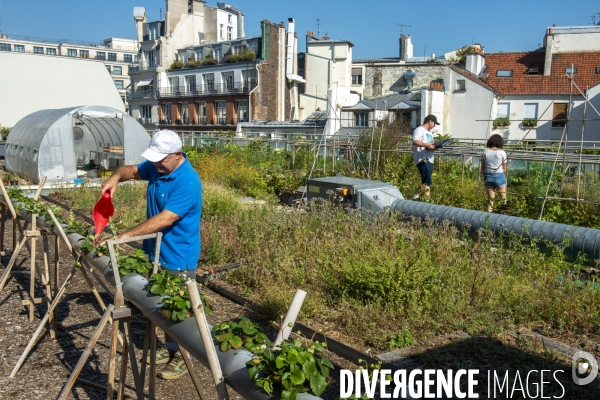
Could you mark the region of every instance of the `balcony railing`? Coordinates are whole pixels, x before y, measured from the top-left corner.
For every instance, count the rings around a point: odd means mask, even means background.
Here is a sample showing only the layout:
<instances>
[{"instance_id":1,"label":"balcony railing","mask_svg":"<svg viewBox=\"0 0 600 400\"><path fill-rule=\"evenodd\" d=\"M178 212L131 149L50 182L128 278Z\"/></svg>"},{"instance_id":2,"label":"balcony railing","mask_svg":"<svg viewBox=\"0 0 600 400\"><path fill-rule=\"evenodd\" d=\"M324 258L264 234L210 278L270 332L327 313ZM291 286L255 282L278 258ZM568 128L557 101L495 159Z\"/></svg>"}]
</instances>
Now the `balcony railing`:
<instances>
[{"instance_id":1,"label":"balcony railing","mask_svg":"<svg viewBox=\"0 0 600 400\"><path fill-rule=\"evenodd\" d=\"M152 119L150 118L138 118L138 122L140 122L142 124L148 124L152 123Z\"/></svg>"},{"instance_id":2,"label":"balcony railing","mask_svg":"<svg viewBox=\"0 0 600 400\"><path fill-rule=\"evenodd\" d=\"M151 70L155 69L159 64L155 62L150 62L152 63L146 62L137 62L139 63L134 63L128 66L129 73L142 71Z\"/></svg>"},{"instance_id":3,"label":"balcony railing","mask_svg":"<svg viewBox=\"0 0 600 400\"><path fill-rule=\"evenodd\" d=\"M157 97L157 92L153 90L132 90L127 93L127 98L132 99L136 99L151 98L153 99Z\"/></svg>"},{"instance_id":4,"label":"balcony railing","mask_svg":"<svg viewBox=\"0 0 600 400\"><path fill-rule=\"evenodd\" d=\"M184 118L172 119L163 119L159 121L159 124L168 125L223 125L232 125L236 123L235 121L231 120L228 121L226 117L217 117L210 120L206 117L196 117L194 118L188 117ZM238 122L243 122L242 120Z\"/></svg>"},{"instance_id":5,"label":"balcony railing","mask_svg":"<svg viewBox=\"0 0 600 400\"><path fill-rule=\"evenodd\" d=\"M211 85L201 84L193 86L183 86L167 88L162 88L158 89L158 96L163 98L172 97L206 96L212 95L233 94L248 94L257 87L257 80L250 80L246 82L235 82L231 84L223 83L225 84L213 84Z\"/></svg>"}]
</instances>

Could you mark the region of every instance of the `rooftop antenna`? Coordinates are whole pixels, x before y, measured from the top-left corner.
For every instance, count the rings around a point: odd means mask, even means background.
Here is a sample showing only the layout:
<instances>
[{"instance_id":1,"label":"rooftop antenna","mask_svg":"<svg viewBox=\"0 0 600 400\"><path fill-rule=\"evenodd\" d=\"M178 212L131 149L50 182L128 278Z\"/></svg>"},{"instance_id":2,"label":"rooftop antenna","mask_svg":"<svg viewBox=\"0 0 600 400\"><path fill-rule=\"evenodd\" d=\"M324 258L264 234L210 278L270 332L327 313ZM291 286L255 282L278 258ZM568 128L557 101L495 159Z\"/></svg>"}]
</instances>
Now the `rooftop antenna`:
<instances>
[{"instance_id":1,"label":"rooftop antenna","mask_svg":"<svg viewBox=\"0 0 600 400\"><path fill-rule=\"evenodd\" d=\"M400 35L404 34L403 33L403 27L410 27L408 28L412 27L410 25L394 23L389 23L392 24L396 25L400 27Z\"/></svg>"},{"instance_id":2,"label":"rooftop antenna","mask_svg":"<svg viewBox=\"0 0 600 400\"><path fill-rule=\"evenodd\" d=\"M320 33L320 20L321 19L317 18L317 38L320 38L321 34Z\"/></svg>"},{"instance_id":3,"label":"rooftop antenna","mask_svg":"<svg viewBox=\"0 0 600 400\"><path fill-rule=\"evenodd\" d=\"M592 25L597 25L596 22L596 16L599 16L600 18L600 12L596 12L586 16L580 17L578 18L591 18L592 22ZM599 17L599 21L598 25L600 25L600 19Z\"/></svg>"},{"instance_id":4,"label":"rooftop antenna","mask_svg":"<svg viewBox=\"0 0 600 400\"><path fill-rule=\"evenodd\" d=\"M160 14L159 20L162 20L162 6L159 10L159 16Z\"/></svg>"}]
</instances>

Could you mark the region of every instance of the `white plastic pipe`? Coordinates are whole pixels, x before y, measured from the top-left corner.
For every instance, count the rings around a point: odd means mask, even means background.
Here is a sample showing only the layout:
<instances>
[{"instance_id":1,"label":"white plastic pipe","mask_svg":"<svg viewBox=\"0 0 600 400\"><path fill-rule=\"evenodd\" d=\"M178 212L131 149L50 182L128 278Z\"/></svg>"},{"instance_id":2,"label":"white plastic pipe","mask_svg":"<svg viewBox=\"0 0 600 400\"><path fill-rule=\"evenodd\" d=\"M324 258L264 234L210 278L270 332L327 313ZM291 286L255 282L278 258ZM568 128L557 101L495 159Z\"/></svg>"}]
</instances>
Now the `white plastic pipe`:
<instances>
[{"instance_id":1,"label":"white plastic pipe","mask_svg":"<svg viewBox=\"0 0 600 400\"><path fill-rule=\"evenodd\" d=\"M285 317L280 330L274 343L273 347L277 347L283 340L288 339L292 331L293 326L296 320L302 305L307 293L305 291L298 289L295 294L291 304Z\"/></svg>"}]
</instances>

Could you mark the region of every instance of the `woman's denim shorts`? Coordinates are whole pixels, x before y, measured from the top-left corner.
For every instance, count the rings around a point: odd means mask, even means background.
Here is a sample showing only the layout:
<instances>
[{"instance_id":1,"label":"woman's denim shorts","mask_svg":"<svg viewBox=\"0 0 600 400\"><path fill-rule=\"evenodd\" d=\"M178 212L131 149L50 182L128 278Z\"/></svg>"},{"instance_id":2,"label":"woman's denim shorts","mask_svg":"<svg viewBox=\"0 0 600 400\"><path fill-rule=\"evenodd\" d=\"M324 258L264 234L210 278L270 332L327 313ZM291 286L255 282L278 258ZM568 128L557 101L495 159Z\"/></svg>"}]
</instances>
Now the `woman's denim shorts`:
<instances>
[{"instance_id":1,"label":"woman's denim shorts","mask_svg":"<svg viewBox=\"0 0 600 400\"><path fill-rule=\"evenodd\" d=\"M505 176L503 172L491 173L486 172L484 175L484 180L485 178L484 185L485 187L498 188L505 186L507 183Z\"/></svg>"}]
</instances>

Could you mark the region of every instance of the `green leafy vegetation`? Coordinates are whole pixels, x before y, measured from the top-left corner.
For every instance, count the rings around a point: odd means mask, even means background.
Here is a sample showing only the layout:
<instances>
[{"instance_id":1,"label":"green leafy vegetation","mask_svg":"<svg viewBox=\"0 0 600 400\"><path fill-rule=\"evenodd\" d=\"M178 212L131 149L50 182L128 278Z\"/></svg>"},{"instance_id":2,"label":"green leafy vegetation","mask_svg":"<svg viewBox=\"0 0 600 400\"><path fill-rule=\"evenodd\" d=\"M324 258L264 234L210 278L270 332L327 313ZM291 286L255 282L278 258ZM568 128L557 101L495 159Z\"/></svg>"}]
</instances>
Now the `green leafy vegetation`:
<instances>
[{"instance_id":1,"label":"green leafy vegetation","mask_svg":"<svg viewBox=\"0 0 600 400\"><path fill-rule=\"evenodd\" d=\"M333 367L331 363L325 356L325 343L313 342L306 346L296 339L282 341L279 349L270 350L266 349L255 354L254 358L247 362L248 373L250 378L267 393L272 394L276 387L282 390L282 399L295 400L298 394L310 392L317 396L321 395L327 387L327 380Z\"/></svg>"},{"instance_id":2,"label":"green leafy vegetation","mask_svg":"<svg viewBox=\"0 0 600 400\"><path fill-rule=\"evenodd\" d=\"M495 119L494 119L492 123L494 129L501 127L505 127L510 126L510 121L508 117L499 117Z\"/></svg>"},{"instance_id":3,"label":"green leafy vegetation","mask_svg":"<svg viewBox=\"0 0 600 400\"><path fill-rule=\"evenodd\" d=\"M232 349L239 349L243 347L252 352L256 352L271 346L271 342L263 332L261 327L245 317L242 317L234 321L225 321L213 327L212 329L222 352L226 352Z\"/></svg>"},{"instance_id":4,"label":"green leafy vegetation","mask_svg":"<svg viewBox=\"0 0 600 400\"><path fill-rule=\"evenodd\" d=\"M147 292L157 295L161 297L161 303L166 306L160 311L165 320L182 321L187 317L192 315L191 308L191 303L188 291L185 283L186 279L179 274L175 274L167 269L162 269L157 273L151 275L147 288ZM212 310L208 306L202 293L200 297L206 314L212 314Z\"/></svg>"}]
</instances>

